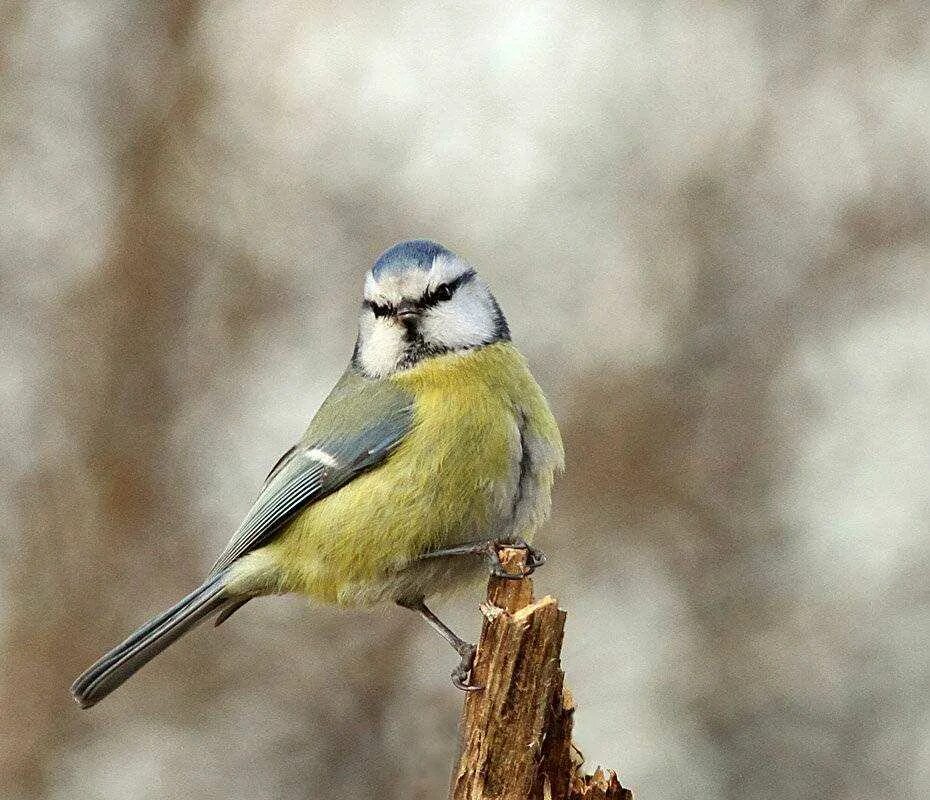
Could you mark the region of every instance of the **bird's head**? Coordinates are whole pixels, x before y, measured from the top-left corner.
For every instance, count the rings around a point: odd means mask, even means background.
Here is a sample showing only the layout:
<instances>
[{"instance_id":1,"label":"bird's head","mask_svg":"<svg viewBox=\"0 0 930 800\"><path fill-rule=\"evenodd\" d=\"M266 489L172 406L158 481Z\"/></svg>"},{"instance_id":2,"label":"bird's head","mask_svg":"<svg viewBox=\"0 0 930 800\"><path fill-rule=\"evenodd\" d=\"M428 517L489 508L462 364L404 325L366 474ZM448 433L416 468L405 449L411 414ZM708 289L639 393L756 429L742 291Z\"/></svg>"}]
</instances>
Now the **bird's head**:
<instances>
[{"instance_id":1,"label":"bird's head","mask_svg":"<svg viewBox=\"0 0 930 800\"><path fill-rule=\"evenodd\" d=\"M470 265L442 246L428 240L411 240L395 245L380 256L366 276L358 342L354 356L355 365L371 377L382 377L412 366L426 358L447 353L472 349L510 338L507 322L489 288Z\"/></svg>"}]
</instances>

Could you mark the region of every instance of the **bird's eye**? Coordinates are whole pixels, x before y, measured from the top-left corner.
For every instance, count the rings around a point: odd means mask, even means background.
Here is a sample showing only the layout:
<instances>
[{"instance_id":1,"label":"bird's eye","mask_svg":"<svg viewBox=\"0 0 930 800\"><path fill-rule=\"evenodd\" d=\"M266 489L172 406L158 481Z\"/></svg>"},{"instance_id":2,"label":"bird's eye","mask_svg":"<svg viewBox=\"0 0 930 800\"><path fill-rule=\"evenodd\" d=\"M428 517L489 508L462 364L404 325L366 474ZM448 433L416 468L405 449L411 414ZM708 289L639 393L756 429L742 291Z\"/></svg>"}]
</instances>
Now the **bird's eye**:
<instances>
[{"instance_id":1,"label":"bird's eye","mask_svg":"<svg viewBox=\"0 0 930 800\"><path fill-rule=\"evenodd\" d=\"M437 301L446 301L452 298L453 294L453 290L451 286L447 284L440 284L432 293L434 297Z\"/></svg>"}]
</instances>

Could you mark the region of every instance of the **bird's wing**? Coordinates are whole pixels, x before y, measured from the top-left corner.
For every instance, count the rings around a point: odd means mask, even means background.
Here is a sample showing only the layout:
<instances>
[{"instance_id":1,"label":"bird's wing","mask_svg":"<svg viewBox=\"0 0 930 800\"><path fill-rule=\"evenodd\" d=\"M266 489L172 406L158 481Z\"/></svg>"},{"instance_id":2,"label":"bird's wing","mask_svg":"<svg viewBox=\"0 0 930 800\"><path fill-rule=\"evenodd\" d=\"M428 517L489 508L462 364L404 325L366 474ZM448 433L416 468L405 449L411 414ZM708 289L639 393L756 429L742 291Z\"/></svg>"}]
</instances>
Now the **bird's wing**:
<instances>
[{"instance_id":1,"label":"bird's wing","mask_svg":"<svg viewBox=\"0 0 930 800\"><path fill-rule=\"evenodd\" d=\"M382 463L412 427L413 401L410 395L389 381L368 379L350 368L320 408L300 442L285 453L272 469L255 503L213 567L211 575L216 574L247 553L264 544L300 509L335 492L361 473Z\"/></svg>"}]
</instances>

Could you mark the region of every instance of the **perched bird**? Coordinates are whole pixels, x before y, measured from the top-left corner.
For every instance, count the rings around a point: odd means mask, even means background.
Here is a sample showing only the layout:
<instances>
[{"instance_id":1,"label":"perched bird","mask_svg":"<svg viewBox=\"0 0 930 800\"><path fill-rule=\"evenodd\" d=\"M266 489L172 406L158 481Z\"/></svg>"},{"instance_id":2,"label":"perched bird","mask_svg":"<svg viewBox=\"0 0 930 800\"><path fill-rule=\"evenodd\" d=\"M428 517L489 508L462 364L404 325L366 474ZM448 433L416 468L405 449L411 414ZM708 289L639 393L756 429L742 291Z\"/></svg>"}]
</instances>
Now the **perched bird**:
<instances>
[{"instance_id":1,"label":"perched bird","mask_svg":"<svg viewBox=\"0 0 930 800\"><path fill-rule=\"evenodd\" d=\"M424 239L399 243L380 256L366 276L358 337L350 364L300 440L273 466L255 503L201 586L138 630L78 677L70 690L81 707L91 707L196 624L214 615L218 625L254 597L292 592L341 606L364 606L387 600L418 612L457 650L461 660L452 677L458 688L469 689L474 647L461 639L428 609L424 599L479 576L489 561L493 572L503 573L494 544L504 542L527 548L530 567L543 560L527 543L549 512L554 473L563 467L563 447L555 420L523 357L512 344L507 323L491 291L470 265L444 247Z\"/></svg>"}]
</instances>

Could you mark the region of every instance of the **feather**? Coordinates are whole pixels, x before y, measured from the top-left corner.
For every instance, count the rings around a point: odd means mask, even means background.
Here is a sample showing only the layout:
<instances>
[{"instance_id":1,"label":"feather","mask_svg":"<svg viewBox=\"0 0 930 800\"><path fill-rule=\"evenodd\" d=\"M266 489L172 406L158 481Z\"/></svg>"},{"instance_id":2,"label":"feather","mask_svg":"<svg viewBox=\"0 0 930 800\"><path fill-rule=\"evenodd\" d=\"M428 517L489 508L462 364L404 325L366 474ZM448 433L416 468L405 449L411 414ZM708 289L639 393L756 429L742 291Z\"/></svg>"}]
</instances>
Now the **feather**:
<instances>
[{"instance_id":1,"label":"feather","mask_svg":"<svg viewBox=\"0 0 930 800\"><path fill-rule=\"evenodd\" d=\"M367 378L350 367L319 410L299 443L288 450L273 467L259 496L240 526L212 568L211 575L218 574L248 553L267 543L301 509L332 494L363 472L379 465L409 431L412 418L412 399L408 394L384 380Z\"/></svg>"},{"instance_id":2,"label":"feather","mask_svg":"<svg viewBox=\"0 0 930 800\"><path fill-rule=\"evenodd\" d=\"M173 606L146 623L123 642L102 657L75 680L71 688L71 694L84 709L100 701L171 644L210 615L228 603L229 599L224 596L225 574L218 574Z\"/></svg>"},{"instance_id":3,"label":"feather","mask_svg":"<svg viewBox=\"0 0 930 800\"><path fill-rule=\"evenodd\" d=\"M326 496L304 506L261 551L240 561L242 586L247 586L246 571L267 591L268 576L274 574L274 591L301 593L319 601L350 605L365 605L399 596L428 596L460 582L474 573L467 565L473 561L480 573L480 559L427 565L417 562L423 552L475 540L520 535L528 539L548 512L548 499L554 471L561 466L562 448L555 421L522 356L509 343L501 342L471 351L435 357L386 379L404 395L415 398L410 425L403 437L385 439L391 455Z\"/></svg>"}]
</instances>

